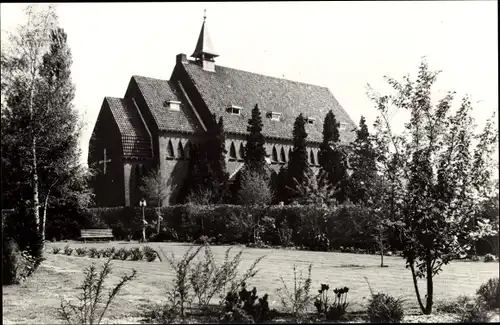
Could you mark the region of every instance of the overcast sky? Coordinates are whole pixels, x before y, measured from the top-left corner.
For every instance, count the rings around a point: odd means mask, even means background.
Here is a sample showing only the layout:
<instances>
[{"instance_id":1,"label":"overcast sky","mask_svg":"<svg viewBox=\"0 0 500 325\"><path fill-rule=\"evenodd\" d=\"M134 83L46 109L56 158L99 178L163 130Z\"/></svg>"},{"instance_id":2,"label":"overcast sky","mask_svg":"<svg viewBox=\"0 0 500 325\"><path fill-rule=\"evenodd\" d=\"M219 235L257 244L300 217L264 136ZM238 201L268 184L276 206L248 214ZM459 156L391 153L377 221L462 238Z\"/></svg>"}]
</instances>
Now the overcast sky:
<instances>
[{"instance_id":1,"label":"overcast sky","mask_svg":"<svg viewBox=\"0 0 500 325\"><path fill-rule=\"evenodd\" d=\"M450 89L456 91L458 98L469 93L475 108L474 116L479 126L498 108L498 34L497 1L408 1L394 2L382 1L364 2L273 2L221 3L69 3L56 5L60 24L66 30L73 57L72 75L76 88L75 105L84 117L88 125L82 140L82 160L86 162L89 138L105 96L123 97L132 74L169 80L178 53L192 55L203 20L203 10L207 9L207 26L216 49L220 55L215 63L234 68L328 87L357 124L362 114L367 118L370 128L378 113L366 95L366 83L381 91L387 90L383 80L384 75L399 78L408 73L415 76L422 56L426 56L431 70L443 70L435 86L437 99ZM1 29L10 31L25 19L23 9L26 4L1 3ZM403 114L399 113L391 120L397 129L402 126Z\"/></svg>"}]
</instances>

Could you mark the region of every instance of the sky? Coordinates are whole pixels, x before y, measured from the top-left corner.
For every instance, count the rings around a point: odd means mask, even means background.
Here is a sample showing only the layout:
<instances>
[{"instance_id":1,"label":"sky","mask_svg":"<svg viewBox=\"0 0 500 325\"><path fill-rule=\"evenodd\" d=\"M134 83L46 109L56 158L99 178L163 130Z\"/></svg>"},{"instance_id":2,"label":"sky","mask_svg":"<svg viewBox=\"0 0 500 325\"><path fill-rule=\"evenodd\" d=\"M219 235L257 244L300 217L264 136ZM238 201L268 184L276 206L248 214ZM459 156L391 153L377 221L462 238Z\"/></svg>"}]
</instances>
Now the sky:
<instances>
[{"instance_id":1,"label":"sky","mask_svg":"<svg viewBox=\"0 0 500 325\"><path fill-rule=\"evenodd\" d=\"M366 118L370 129L377 115L376 109L366 94L366 84L383 93L389 89L382 76L386 75L399 79L408 74L415 77L422 57L426 57L430 70L442 70L435 85L433 97L436 101L448 91L456 91L455 108L459 105L461 96L469 95L474 107L473 115L479 127L498 109L498 32L497 1L360 1L344 2L251 2L147 3L62 3L56 5L60 26L65 29L73 58L72 77L76 87L75 105L86 124L81 140L82 162L86 163L89 139L105 96L123 97L132 74L169 80L178 53L192 54L202 25L204 10L207 9L207 27L219 56L215 64L258 73L327 87L357 124L362 115ZM5 31L12 31L26 19L23 10L25 3L1 3L0 8L1 15L2 43L5 38ZM404 112L397 112L391 121L395 130L401 130L406 117Z\"/></svg>"}]
</instances>

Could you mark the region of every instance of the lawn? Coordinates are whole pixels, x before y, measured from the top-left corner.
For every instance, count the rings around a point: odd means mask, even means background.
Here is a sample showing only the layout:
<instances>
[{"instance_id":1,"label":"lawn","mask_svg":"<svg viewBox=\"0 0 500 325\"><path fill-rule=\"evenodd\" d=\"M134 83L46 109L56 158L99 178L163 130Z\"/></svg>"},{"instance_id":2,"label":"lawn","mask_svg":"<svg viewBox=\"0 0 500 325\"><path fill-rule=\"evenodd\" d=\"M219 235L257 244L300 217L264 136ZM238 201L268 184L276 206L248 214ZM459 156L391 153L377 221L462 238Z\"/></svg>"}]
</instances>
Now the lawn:
<instances>
[{"instance_id":1,"label":"lawn","mask_svg":"<svg viewBox=\"0 0 500 325\"><path fill-rule=\"evenodd\" d=\"M399 257L384 257L384 263L389 267L379 268L380 256L343 253L298 251L294 250L244 248L243 259L240 265L240 273L244 272L258 256L266 256L257 267L261 270L249 283L250 287L256 286L260 294L268 293L271 302L276 301L272 307L279 307L276 289L282 287L280 276L284 278L287 284L292 284L294 264L306 273L308 265L312 263L312 293L316 293L320 283L328 283L330 287L345 286L350 288L348 299L351 311L363 310L370 293L364 277L368 278L371 286L375 292L386 292L394 296L402 296L406 299L407 313L418 312L411 274L405 267L404 260ZM68 243L51 243L46 246L46 259L34 275L21 285L3 287L3 321L10 324L21 323L34 323L38 324L61 323L57 316L57 309L60 304L60 295L67 298L74 297L78 292L74 289L81 283L83 276L82 270L93 262L101 266L105 258L93 259L87 257L67 256L61 251L55 256L52 252L52 246L65 247ZM173 276L171 269L166 262L128 261L112 260L113 273L109 281L116 283L122 273L130 273L132 269L138 270L138 277L124 287L122 292L111 306L105 323L131 323L139 321L141 307L148 303L165 301L165 292ZM498 263L468 262L450 262L435 279L435 300L457 297L462 294L473 295L479 286L490 278L499 276ZM148 245L180 257L190 246L189 244L171 243L150 243ZM142 246L142 244L125 242L113 242L109 243L69 243L70 247L124 247L128 248ZM228 246L212 246L216 259L220 260ZM233 254L244 247L234 246Z\"/></svg>"}]
</instances>

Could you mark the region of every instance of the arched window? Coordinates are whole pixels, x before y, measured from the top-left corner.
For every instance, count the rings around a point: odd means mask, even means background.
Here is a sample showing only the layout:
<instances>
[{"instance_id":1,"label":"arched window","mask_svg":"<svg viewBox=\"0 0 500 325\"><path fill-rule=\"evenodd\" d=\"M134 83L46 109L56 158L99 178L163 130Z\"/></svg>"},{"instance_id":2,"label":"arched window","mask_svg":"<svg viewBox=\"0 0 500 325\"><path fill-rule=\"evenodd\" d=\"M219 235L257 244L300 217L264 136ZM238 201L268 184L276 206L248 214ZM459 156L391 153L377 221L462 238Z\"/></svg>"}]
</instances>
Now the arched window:
<instances>
[{"instance_id":1,"label":"arched window","mask_svg":"<svg viewBox=\"0 0 500 325\"><path fill-rule=\"evenodd\" d=\"M185 146L184 149L184 157L187 159L189 159L190 155L191 144L190 141L188 141Z\"/></svg>"},{"instance_id":2,"label":"arched window","mask_svg":"<svg viewBox=\"0 0 500 325\"><path fill-rule=\"evenodd\" d=\"M240 160L244 160L244 154L245 150L244 152L245 149L243 143L243 142L240 143L239 152L239 158Z\"/></svg>"},{"instance_id":3,"label":"arched window","mask_svg":"<svg viewBox=\"0 0 500 325\"><path fill-rule=\"evenodd\" d=\"M277 151L275 146L273 146L272 153L272 162L278 162L278 156Z\"/></svg>"},{"instance_id":4,"label":"arched window","mask_svg":"<svg viewBox=\"0 0 500 325\"><path fill-rule=\"evenodd\" d=\"M234 142L231 142L229 153L229 160L231 160L232 161L237 159L236 151L235 147Z\"/></svg>"},{"instance_id":5,"label":"arched window","mask_svg":"<svg viewBox=\"0 0 500 325\"><path fill-rule=\"evenodd\" d=\"M310 161L311 165L314 165L312 166L316 165L315 159L314 152L312 149L310 152Z\"/></svg>"},{"instance_id":6,"label":"arched window","mask_svg":"<svg viewBox=\"0 0 500 325\"><path fill-rule=\"evenodd\" d=\"M282 147L280 152L280 156L281 162L286 162L287 160L286 161L286 156L284 148Z\"/></svg>"},{"instance_id":7,"label":"arched window","mask_svg":"<svg viewBox=\"0 0 500 325\"><path fill-rule=\"evenodd\" d=\"M179 141L177 151L177 158L182 159L184 159L185 155L184 156L184 151L181 141Z\"/></svg>"},{"instance_id":8,"label":"arched window","mask_svg":"<svg viewBox=\"0 0 500 325\"><path fill-rule=\"evenodd\" d=\"M167 159L171 159L175 158L174 150L173 145L171 140L168 141L167 150Z\"/></svg>"}]
</instances>

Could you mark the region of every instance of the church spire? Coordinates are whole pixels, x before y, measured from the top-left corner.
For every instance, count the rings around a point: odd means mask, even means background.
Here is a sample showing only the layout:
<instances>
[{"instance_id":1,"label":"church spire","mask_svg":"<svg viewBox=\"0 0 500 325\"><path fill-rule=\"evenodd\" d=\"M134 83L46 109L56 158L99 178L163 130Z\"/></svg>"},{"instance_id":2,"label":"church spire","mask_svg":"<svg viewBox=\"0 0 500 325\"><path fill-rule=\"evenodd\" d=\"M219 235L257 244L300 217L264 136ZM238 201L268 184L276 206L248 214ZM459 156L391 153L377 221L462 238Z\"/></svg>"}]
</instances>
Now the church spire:
<instances>
[{"instance_id":1,"label":"church spire","mask_svg":"<svg viewBox=\"0 0 500 325\"><path fill-rule=\"evenodd\" d=\"M214 49L213 45L206 26L206 10L204 10L204 19L196 47L191 57L195 58L203 67L206 70L215 71L215 67L214 58L219 56Z\"/></svg>"}]
</instances>

